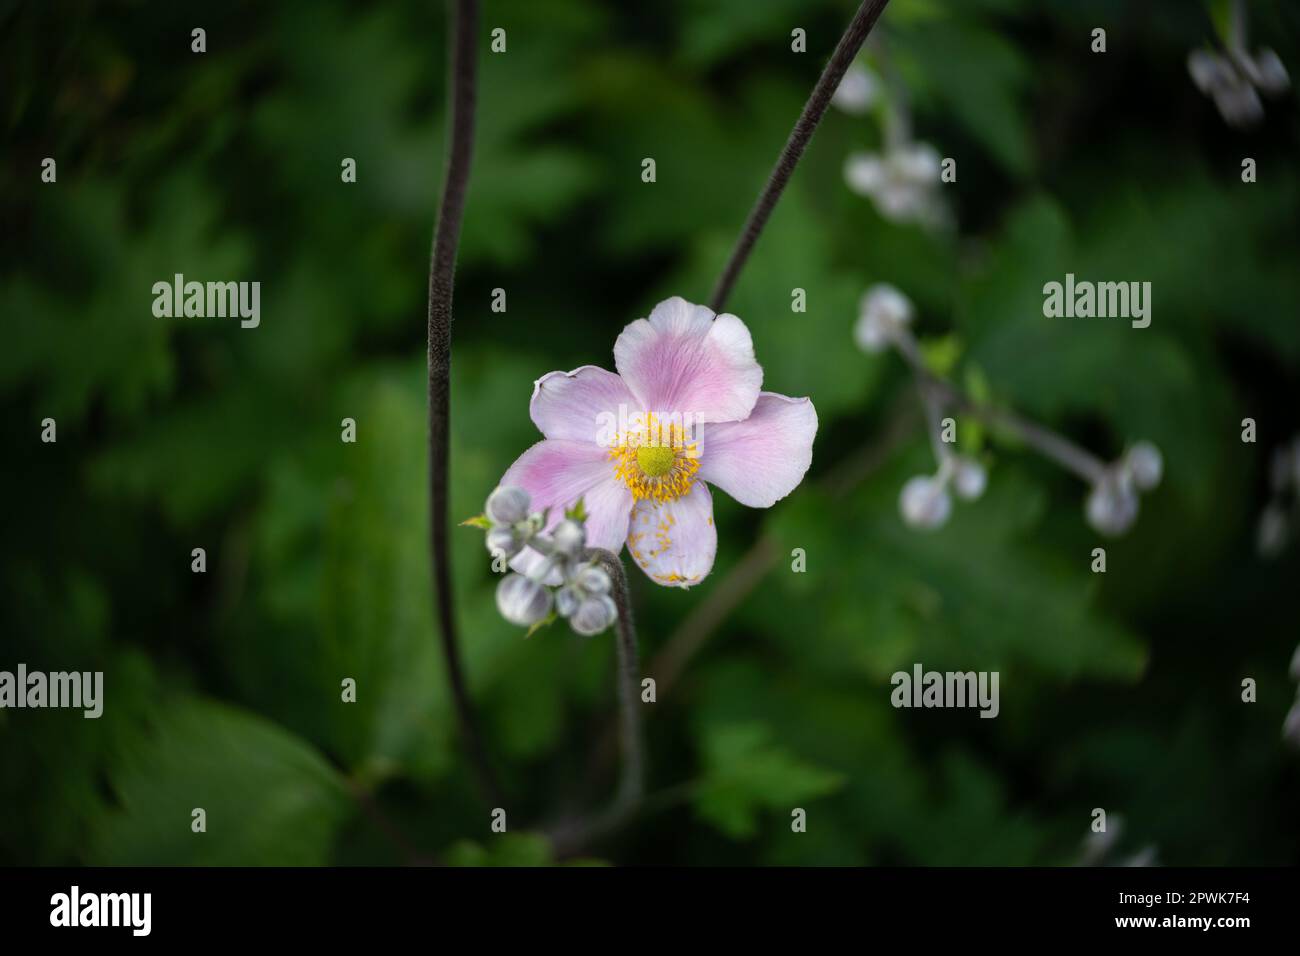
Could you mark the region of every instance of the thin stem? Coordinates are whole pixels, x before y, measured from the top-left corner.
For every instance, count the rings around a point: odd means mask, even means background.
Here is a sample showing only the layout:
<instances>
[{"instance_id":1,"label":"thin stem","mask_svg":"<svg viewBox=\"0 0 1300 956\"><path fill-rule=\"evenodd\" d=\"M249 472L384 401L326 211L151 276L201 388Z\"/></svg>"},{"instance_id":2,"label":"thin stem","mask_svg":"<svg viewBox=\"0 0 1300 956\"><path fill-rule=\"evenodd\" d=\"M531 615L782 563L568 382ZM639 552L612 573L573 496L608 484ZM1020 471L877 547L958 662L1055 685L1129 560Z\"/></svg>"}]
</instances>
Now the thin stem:
<instances>
[{"instance_id":1,"label":"thin stem","mask_svg":"<svg viewBox=\"0 0 1300 956\"><path fill-rule=\"evenodd\" d=\"M916 341L909 330L903 329L892 338L895 347L912 369L922 390L924 400L931 401L926 395L936 396L940 401L966 412L986 422L1009 430L1031 447L1088 483L1095 484L1106 474L1107 465L1089 452L1048 428L1012 412L994 408L977 402L955 386L934 374L925 364Z\"/></svg>"},{"instance_id":2,"label":"thin stem","mask_svg":"<svg viewBox=\"0 0 1300 956\"><path fill-rule=\"evenodd\" d=\"M460 730L483 794L495 804L500 802L500 791L480 737L463 670L456 629L449 554L449 447L451 332L454 274L473 149L478 18L478 0L458 0L450 6L449 65L450 138L446 174L431 254L428 293L428 438L431 571L443 657Z\"/></svg>"},{"instance_id":3,"label":"thin stem","mask_svg":"<svg viewBox=\"0 0 1300 956\"><path fill-rule=\"evenodd\" d=\"M1247 42L1247 20L1244 0L1233 0L1229 13L1228 30L1225 46L1229 52L1240 55L1245 54Z\"/></svg>"},{"instance_id":4,"label":"thin stem","mask_svg":"<svg viewBox=\"0 0 1300 956\"><path fill-rule=\"evenodd\" d=\"M721 312L747 259L824 114L836 89L889 0L863 0L812 91L764 187L751 211L738 240L711 296L711 308L716 312Z\"/></svg>"},{"instance_id":5,"label":"thin stem","mask_svg":"<svg viewBox=\"0 0 1300 956\"><path fill-rule=\"evenodd\" d=\"M613 581L613 598L618 611L617 624L619 723L619 737L623 771L612 803L592 820L577 818L562 823L551 829L550 834L557 856L563 856L623 824L638 812L644 794L645 762L638 698L639 680L638 645L627 578L621 560L609 550L594 548L584 554L585 559L599 561Z\"/></svg>"},{"instance_id":6,"label":"thin stem","mask_svg":"<svg viewBox=\"0 0 1300 956\"><path fill-rule=\"evenodd\" d=\"M407 864L413 866L429 866L440 865L437 858L420 852L399 828L384 813L368 789L352 778L345 777L344 781L350 796L367 817L376 827L404 856Z\"/></svg>"}]
</instances>

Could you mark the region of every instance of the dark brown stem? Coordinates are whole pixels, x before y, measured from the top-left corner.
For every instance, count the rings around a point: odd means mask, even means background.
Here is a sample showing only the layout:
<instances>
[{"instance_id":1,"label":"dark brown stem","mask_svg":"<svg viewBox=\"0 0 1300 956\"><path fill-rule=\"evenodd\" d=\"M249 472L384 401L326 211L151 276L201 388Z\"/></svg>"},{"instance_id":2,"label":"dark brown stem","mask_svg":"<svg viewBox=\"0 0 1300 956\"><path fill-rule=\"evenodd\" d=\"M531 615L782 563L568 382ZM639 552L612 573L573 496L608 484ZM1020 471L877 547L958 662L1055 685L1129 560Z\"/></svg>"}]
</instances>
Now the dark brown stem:
<instances>
[{"instance_id":1,"label":"dark brown stem","mask_svg":"<svg viewBox=\"0 0 1300 956\"><path fill-rule=\"evenodd\" d=\"M845 73L853 61L889 0L863 0L818 80L742 230L741 234L713 291L710 306L715 312L721 312L746 261L824 114Z\"/></svg>"},{"instance_id":2,"label":"dark brown stem","mask_svg":"<svg viewBox=\"0 0 1300 956\"><path fill-rule=\"evenodd\" d=\"M638 697L639 681L638 646L626 573L618 556L605 549L589 549L584 556L587 560L598 560L613 581L613 598L618 611L617 624L619 719L619 737L622 760L622 774L616 793L609 807L592 819L577 818L563 822L549 830L556 856L566 856L602 835L619 827L638 812L644 794L645 762Z\"/></svg>"},{"instance_id":3,"label":"dark brown stem","mask_svg":"<svg viewBox=\"0 0 1300 956\"><path fill-rule=\"evenodd\" d=\"M485 798L499 806L501 793L478 731L462 665L456 629L449 554L449 450L451 331L454 274L473 149L478 18L478 0L458 0L449 6L452 26L449 32L449 93L450 133L446 173L431 254L428 294L428 435L431 568L442 651L460 731Z\"/></svg>"}]
</instances>

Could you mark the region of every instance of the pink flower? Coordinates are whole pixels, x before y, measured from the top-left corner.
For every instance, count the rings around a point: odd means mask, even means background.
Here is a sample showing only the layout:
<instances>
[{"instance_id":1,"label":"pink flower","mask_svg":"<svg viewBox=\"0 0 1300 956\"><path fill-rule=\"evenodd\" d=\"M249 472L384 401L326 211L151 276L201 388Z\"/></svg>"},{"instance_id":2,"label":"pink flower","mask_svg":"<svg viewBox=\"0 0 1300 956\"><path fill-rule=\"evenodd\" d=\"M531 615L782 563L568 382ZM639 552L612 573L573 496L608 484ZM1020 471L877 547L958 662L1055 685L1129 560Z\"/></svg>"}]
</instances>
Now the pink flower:
<instances>
[{"instance_id":1,"label":"pink flower","mask_svg":"<svg viewBox=\"0 0 1300 956\"><path fill-rule=\"evenodd\" d=\"M529 415L545 437L519 456L499 484L524 488L531 496L533 510L549 509L552 526L581 498L587 511L587 545L620 553L625 541L634 560L657 584L689 588L710 572L717 547L710 483L748 507L768 508L796 488L810 465L818 418L810 400L761 391L762 369L756 362L749 330L739 318L673 297L656 306L649 317L627 325L613 347L618 375L589 364L570 372L550 372L535 383ZM527 549L511 561L516 570L528 573L541 558Z\"/></svg>"}]
</instances>

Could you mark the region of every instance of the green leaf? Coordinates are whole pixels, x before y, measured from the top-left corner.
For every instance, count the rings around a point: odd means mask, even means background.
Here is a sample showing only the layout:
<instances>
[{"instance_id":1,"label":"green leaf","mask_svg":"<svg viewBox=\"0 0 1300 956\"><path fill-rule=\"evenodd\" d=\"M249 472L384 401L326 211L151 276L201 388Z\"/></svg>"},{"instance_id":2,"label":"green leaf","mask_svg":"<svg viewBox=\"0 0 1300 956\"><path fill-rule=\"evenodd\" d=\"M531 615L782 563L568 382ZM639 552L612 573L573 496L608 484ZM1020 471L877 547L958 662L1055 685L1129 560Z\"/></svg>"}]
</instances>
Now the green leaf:
<instances>
[{"instance_id":1,"label":"green leaf","mask_svg":"<svg viewBox=\"0 0 1300 956\"><path fill-rule=\"evenodd\" d=\"M589 516L585 506L584 500L580 497L572 508L566 509L565 514L565 518L581 523L585 523Z\"/></svg>"},{"instance_id":2,"label":"green leaf","mask_svg":"<svg viewBox=\"0 0 1300 956\"><path fill-rule=\"evenodd\" d=\"M530 638L537 632L550 626L558 619L558 615L555 611L551 611L546 617L530 626L525 635L525 639Z\"/></svg>"},{"instance_id":3,"label":"green leaf","mask_svg":"<svg viewBox=\"0 0 1300 956\"><path fill-rule=\"evenodd\" d=\"M1145 651L1135 635L1098 607L1095 575L1065 550L1043 546L1040 528L1047 499L1008 455L991 467L988 490L977 502L954 502L953 516L945 527L926 534L904 525L898 513L898 492L909 476L934 467L927 445L919 437L916 446L847 501L831 501L807 490L773 517L781 552L803 546L810 557L806 574L782 575L746 611L755 621L774 615L776 606L800 606L801 627L774 631L772 637L830 676L854 669L882 683L895 671L917 661L935 669L969 669L972 661L981 661L986 669L1025 667L1060 680L1086 674L1120 681L1136 680L1145 665ZM1081 495L1070 503L1069 526L1086 541ZM845 551L842 541L870 542L870 546ZM817 643L801 639L806 632L822 635ZM835 558L818 561L818 553Z\"/></svg>"},{"instance_id":4,"label":"green leaf","mask_svg":"<svg viewBox=\"0 0 1300 956\"><path fill-rule=\"evenodd\" d=\"M926 366L937 376L948 377L956 365L962 353L962 344L956 336L950 334L922 339L919 343L921 354Z\"/></svg>"},{"instance_id":5,"label":"green leaf","mask_svg":"<svg viewBox=\"0 0 1300 956\"><path fill-rule=\"evenodd\" d=\"M110 783L120 805L102 818L93 839L92 862L101 865L266 865L289 866L319 865L328 861L336 832L354 810L341 777L307 743L262 719L222 703L182 697L158 715L150 734L134 739L112 772ZM192 832L192 811L199 807L206 812L206 833Z\"/></svg>"},{"instance_id":6,"label":"green leaf","mask_svg":"<svg viewBox=\"0 0 1300 956\"><path fill-rule=\"evenodd\" d=\"M782 811L787 814L798 804L834 792L842 783L841 775L820 769L770 741L767 728L757 723L713 725L705 728L702 746L703 778L693 794L696 812L728 836L739 840L753 836L757 828L759 812L765 809Z\"/></svg>"}]
</instances>

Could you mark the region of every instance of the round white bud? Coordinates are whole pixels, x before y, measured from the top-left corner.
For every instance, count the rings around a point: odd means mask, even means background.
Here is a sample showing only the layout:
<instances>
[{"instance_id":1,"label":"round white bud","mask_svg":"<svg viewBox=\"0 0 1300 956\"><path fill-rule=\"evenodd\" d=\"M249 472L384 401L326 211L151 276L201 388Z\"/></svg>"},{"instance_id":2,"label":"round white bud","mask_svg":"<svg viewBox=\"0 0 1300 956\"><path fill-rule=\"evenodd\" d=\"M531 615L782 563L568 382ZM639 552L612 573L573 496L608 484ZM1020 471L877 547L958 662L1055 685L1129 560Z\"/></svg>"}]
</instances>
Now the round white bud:
<instances>
[{"instance_id":1,"label":"round white bud","mask_svg":"<svg viewBox=\"0 0 1300 956\"><path fill-rule=\"evenodd\" d=\"M854 325L854 339L859 348L866 353L873 354L884 352L890 346L892 329L879 316L863 313Z\"/></svg>"},{"instance_id":2,"label":"round white bud","mask_svg":"<svg viewBox=\"0 0 1300 956\"><path fill-rule=\"evenodd\" d=\"M1287 516L1281 507L1274 503L1269 503L1261 513L1257 530L1257 550L1264 557L1273 557L1281 552L1286 543L1289 531Z\"/></svg>"},{"instance_id":3,"label":"round white bud","mask_svg":"<svg viewBox=\"0 0 1300 956\"><path fill-rule=\"evenodd\" d=\"M498 609L506 620L519 626L529 627L543 620L550 613L553 599L550 590L540 582L513 572L502 579L496 588L496 601Z\"/></svg>"},{"instance_id":4,"label":"round white bud","mask_svg":"<svg viewBox=\"0 0 1300 956\"><path fill-rule=\"evenodd\" d=\"M522 549L524 541L522 533L513 527L499 526L489 530L486 535L486 546L488 551L495 556L499 552L504 553L507 559L515 557Z\"/></svg>"},{"instance_id":5,"label":"round white bud","mask_svg":"<svg viewBox=\"0 0 1300 956\"><path fill-rule=\"evenodd\" d=\"M605 595L586 598L569 619L570 625L575 632L584 636L593 636L604 631L613 623L617 616L617 608L611 597Z\"/></svg>"},{"instance_id":6,"label":"round white bud","mask_svg":"<svg viewBox=\"0 0 1300 956\"><path fill-rule=\"evenodd\" d=\"M612 588L612 582L607 572L601 567L594 565L587 565L580 568L575 577L576 584L586 594L593 595L608 594Z\"/></svg>"},{"instance_id":7,"label":"round white bud","mask_svg":"<svg viewBox=\"0 0 1300 956\"><path fill-rule=\"evenodd\" d=\"M1220 114L1229 125L1240 128L1254 126L1262 117L1264 112L1263 105L1254 87L1246 82L1235 79L1231 84L1214 89L1213 97Z\"/></svg>"},{"instance_id":8,"label":"round white bud","mask_svg":"<svg viewBox=\"0 0 1300 956\"><path fill-rule=\"evenodd\" d=\"M886 179L886 172L884 163L880 156L863 152L850 153L845 162L844 169L845 180L850 189L857 194L868 197L872 196L884 186Z\"/></svg>"},{"instance_id":9,"label":"round white bud","mask_svg":"<svg viewBox=\"0 0 1300 956\"><path fill-rule=\"evenodd\" d=\"M1085 509L1088 522L1094 529L1107 536L1117 536L1126 532L1132 525L1138 513L1138 498L1130 482L1109 474L1094 486L1087 499Z\"/></svg>"},{"instance_id":10,"label":"round white bud","mask_svg":"<svg viewBox=\"0 0 1300 956\"><path fill-rule=\"evenodd\" d=\"M528 515L531 500L529 494L524 489L516 487L497 487L486 501L485 512L490 520L498 524L510 525L524 520Z\"/></svg>"},{"instance_id":11,"label":"round white bud","mask_svg":"<svg viewBox=\"0 0 1300 956\"><path fill-rule=\"evenodd\" d=\"M898 175L916 184L938 183L942 166L941 158L934 147L926 143L912 143L895 151L891 156L891 161Z\"/></svg>"},{"instance_id":12,"label":"round white bud","mask_svg":"<svg viewBox=\"0 0 1300 956\"><path fill-rule=\"evenodd\" d=\"M946 522L951 512L951 499L943 483L931 476L919 475L908 480L902 488L899 501L900 511L905 522L910 526L921 529L931 529L938 528Z\"/></svg>"},{"instance_id":13,"label":"round white bud","mask_svg":"<svg viewBox=\"0 0 1300 956\"><path fill-rule=\"evenodd\" d=\"M557 613L562 617L568 618L576 611L582 600L581 592L574 586L566 585L557 591L555 597L555 605Z\"/></svg>"},{"instance_id":14,"label":"round white bud","mask_svg":"<svg viewBox=\"0 0 1300 956\"><path fill-rule=\"evenodd\" d=\"M1264 92L1271 94L1278 94L1287 90L1290 84L1289 76L1285 66L1276 52L1271 49L1264 49L1256 56L1253 62L1254 69L1252 79Z\"/></svg>"},{"instance_id":15,"label":"round white bud","mask_svg":"<svg viewBox=\"0 0 1300 956\"><path fill-rule=\"evenodd\" d=\"M865 115L877 99L879 85L875 76L862 63L854 62L844 75L831 100L832 105L852 115Z\"/></svg>"},{"instance_id":16,"label":"round white bud","mask_svg":"<svg viewBox=\"0 0 1300 956\"><path fill-rule=\"evenodd\" d=\"M1199 49L1189 53L1187 64L1188 71L1195 85L1204 93L1209 93L1222 85L1231 76L1228 64L1219 56L1207 50Z\"/></svg>"},{"instance_id":17,"label":"round white bud","mask_svg":"<svg viewBox=\"0 0 1300 956\"><path fill-rule=\"evenodd\" d=\"M572 519L565 519L555 526L551 533L556 553L569 558L576 558L584 549L586 540L585 531L582 525Z\"/></svg>"},{"instance_id":18,"label":"round white bud","mask_svg":"<svg viewBox=\"0 0 1300 956\"><path fill-rule=\"evenodd\" d=\"M1139 441L1129 448L1125 456L1125 465L1132 477L1134 483L1139 489L1150 490L1160 483L1163 472L1163 457L1157 446L1148 441Z\"/></svg>"},{"instance_id":19,"label":"round white bud","mask_svg":"<svg viewBox=\"0 0 1300 956\"><path fill-rule=\"evenodd\" d=\"M987 485L987 474L982 464L972 458L962 457L957 460L953 480L953 486L958 496L966 500L974 500L979 498L983 493Z\"/></svg>"}]
</instances>

